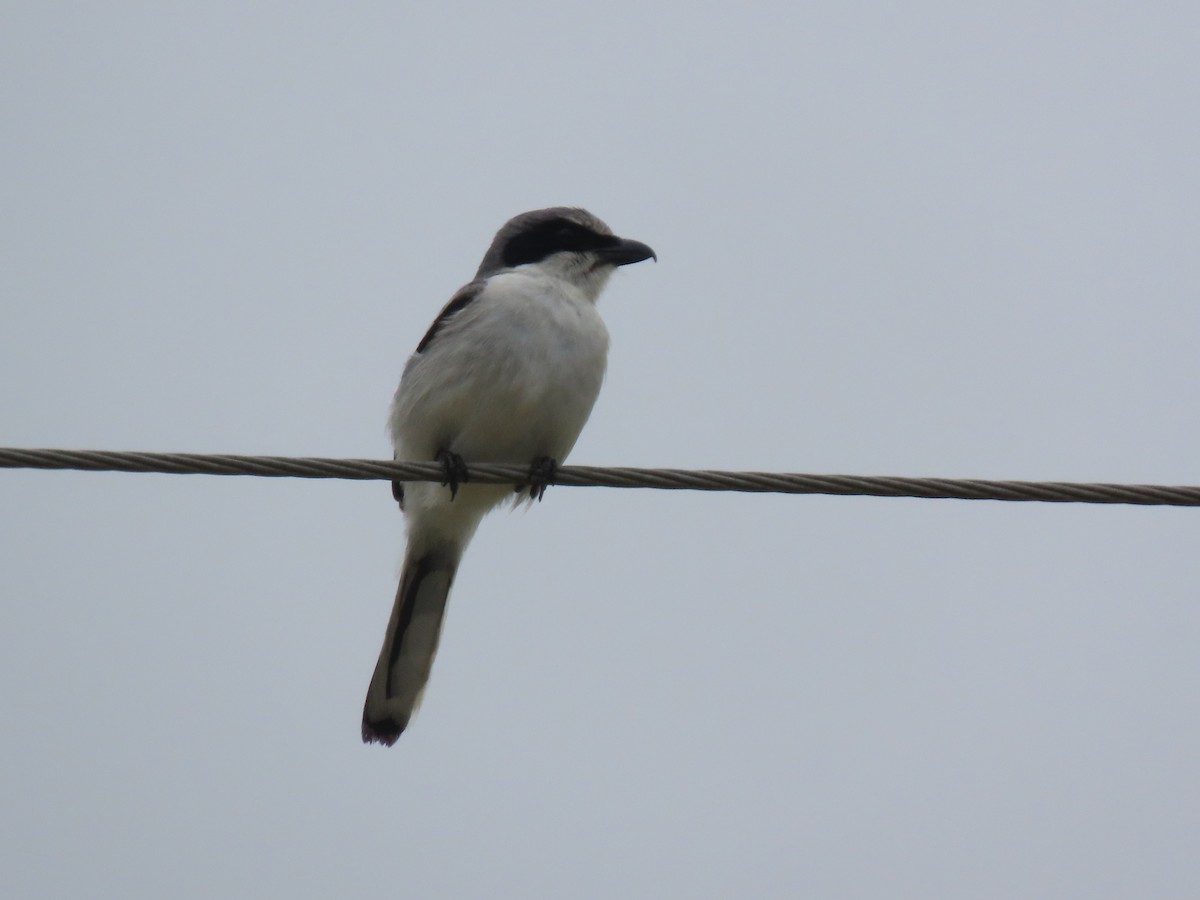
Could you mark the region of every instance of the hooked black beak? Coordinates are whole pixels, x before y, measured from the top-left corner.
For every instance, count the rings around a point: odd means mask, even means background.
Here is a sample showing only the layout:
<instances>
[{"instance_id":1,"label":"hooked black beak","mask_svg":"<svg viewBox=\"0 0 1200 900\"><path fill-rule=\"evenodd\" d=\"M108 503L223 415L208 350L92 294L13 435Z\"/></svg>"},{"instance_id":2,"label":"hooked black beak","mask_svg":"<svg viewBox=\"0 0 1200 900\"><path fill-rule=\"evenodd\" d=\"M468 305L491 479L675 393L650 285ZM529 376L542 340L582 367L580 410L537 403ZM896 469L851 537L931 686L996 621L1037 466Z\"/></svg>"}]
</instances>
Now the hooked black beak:
<instances>
[{"instance_id":1,"label":"hooked black beak","mask_svg":"<svg viewBox=\"0 0 1200 900\"><path fill-rule=\"evenodd\" d=\"M616 238L613 244L596 250L595 254L601 261L617 266L630 264L650 259L658 260L654 251L647 245L638 241L620 238Z\"/></svg>"}]
</instances>

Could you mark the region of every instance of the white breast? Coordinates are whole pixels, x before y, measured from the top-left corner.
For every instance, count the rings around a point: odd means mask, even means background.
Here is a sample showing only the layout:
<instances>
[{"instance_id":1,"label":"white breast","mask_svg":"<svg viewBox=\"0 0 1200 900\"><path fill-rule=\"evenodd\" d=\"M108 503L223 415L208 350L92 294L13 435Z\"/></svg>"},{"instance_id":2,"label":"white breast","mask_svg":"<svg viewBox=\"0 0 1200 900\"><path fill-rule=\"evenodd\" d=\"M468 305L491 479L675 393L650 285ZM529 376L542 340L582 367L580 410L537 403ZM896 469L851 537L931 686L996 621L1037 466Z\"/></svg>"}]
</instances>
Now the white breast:
<instances>
[{"instance_id":1,"label":"white breast","mask_svg":"<svg viewBox=\"0 0 1200 900\"><path fill-rule=\"evenodd\" d=\"M529 267L492 276L483 292L440 330L425 352L410 359L393 403L390 425L398 459L429 460L443 447L459 454L467 461L488 461L526 464L543 455L562 461L573 446L596 400L605 373L608 333L590 297L569 282Z\"/></svg>"}]
</instances>

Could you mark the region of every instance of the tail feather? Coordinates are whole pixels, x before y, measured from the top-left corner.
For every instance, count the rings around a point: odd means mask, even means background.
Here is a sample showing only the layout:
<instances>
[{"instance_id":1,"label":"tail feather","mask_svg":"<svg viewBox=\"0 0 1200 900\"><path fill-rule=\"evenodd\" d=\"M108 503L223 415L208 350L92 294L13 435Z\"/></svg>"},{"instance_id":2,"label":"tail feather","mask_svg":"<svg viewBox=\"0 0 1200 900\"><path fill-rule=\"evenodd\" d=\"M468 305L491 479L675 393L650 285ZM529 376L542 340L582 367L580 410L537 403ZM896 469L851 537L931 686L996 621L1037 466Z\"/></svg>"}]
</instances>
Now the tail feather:
<instances>
[{"instance_id":1,"label":"tail feather","mask_svg":"<svg viewBox=\"0 0 1200 900\"><path fill-rule=\"evenodd\" d=\"M448 595L461 553L457 547L444 547L408 553L381 651L368 691L363 713L362 734L363 742L377 742L391 746L404 730L419 705L437 648Z\"/></svg>"}]
</instances>

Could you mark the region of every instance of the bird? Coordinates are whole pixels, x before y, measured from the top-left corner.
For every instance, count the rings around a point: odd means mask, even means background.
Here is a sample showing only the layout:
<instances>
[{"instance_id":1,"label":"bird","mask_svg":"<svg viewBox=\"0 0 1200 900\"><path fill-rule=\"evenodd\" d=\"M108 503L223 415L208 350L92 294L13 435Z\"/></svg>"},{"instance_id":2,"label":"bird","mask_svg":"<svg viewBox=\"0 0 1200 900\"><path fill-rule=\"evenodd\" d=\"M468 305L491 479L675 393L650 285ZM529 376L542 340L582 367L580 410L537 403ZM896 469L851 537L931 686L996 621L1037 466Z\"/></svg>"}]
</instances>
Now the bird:
<instances>
[{"instance_id":1,"label":"bird","mask_svg":"<svg viewBox=\"0 0 1200 900\"><path fill-rule=\"evenodd\" d=\"M437 461L443 468L443 482L392 482L392 492L406 518L407 541L398 589L364 705L361 735L364 743L394 744L419 706L436 652L449 593L464 551L485 514L511 497L516 503L540 501L557 468L575 444L597 398L605 374L609 336L595 304L615 268L657 257L648 244L616 236L603 221L580 207L553 207L520 213L498 229L472 280L454 294L422 337L405 367L390 408L388 423L396 461ZM515 486L470 483L471 463L506 463L530 466L527 483Z\"/></svg>"}]
</instances>

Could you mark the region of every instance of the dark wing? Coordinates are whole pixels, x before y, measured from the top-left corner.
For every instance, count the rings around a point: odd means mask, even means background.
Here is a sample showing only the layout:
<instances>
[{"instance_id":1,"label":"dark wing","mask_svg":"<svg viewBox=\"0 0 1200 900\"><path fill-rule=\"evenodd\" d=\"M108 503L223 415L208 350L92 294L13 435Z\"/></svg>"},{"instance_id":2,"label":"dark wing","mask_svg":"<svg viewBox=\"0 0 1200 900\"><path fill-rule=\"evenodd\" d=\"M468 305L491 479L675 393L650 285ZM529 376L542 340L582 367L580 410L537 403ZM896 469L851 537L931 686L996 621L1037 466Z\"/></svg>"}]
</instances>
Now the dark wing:
<instances>
[{"instance_id":1,"label":"dark wing","mask_svg":"<svg viewBox=\"0 0 1200 900\"><path fill-rule=\"evenodd\" d=\"M422 353L451 318L463 310L481 294L485 286L485 282L481 280L471 282L459 290L441 311L417 346L416 353Z\"/></svg>"}]
</instances>

